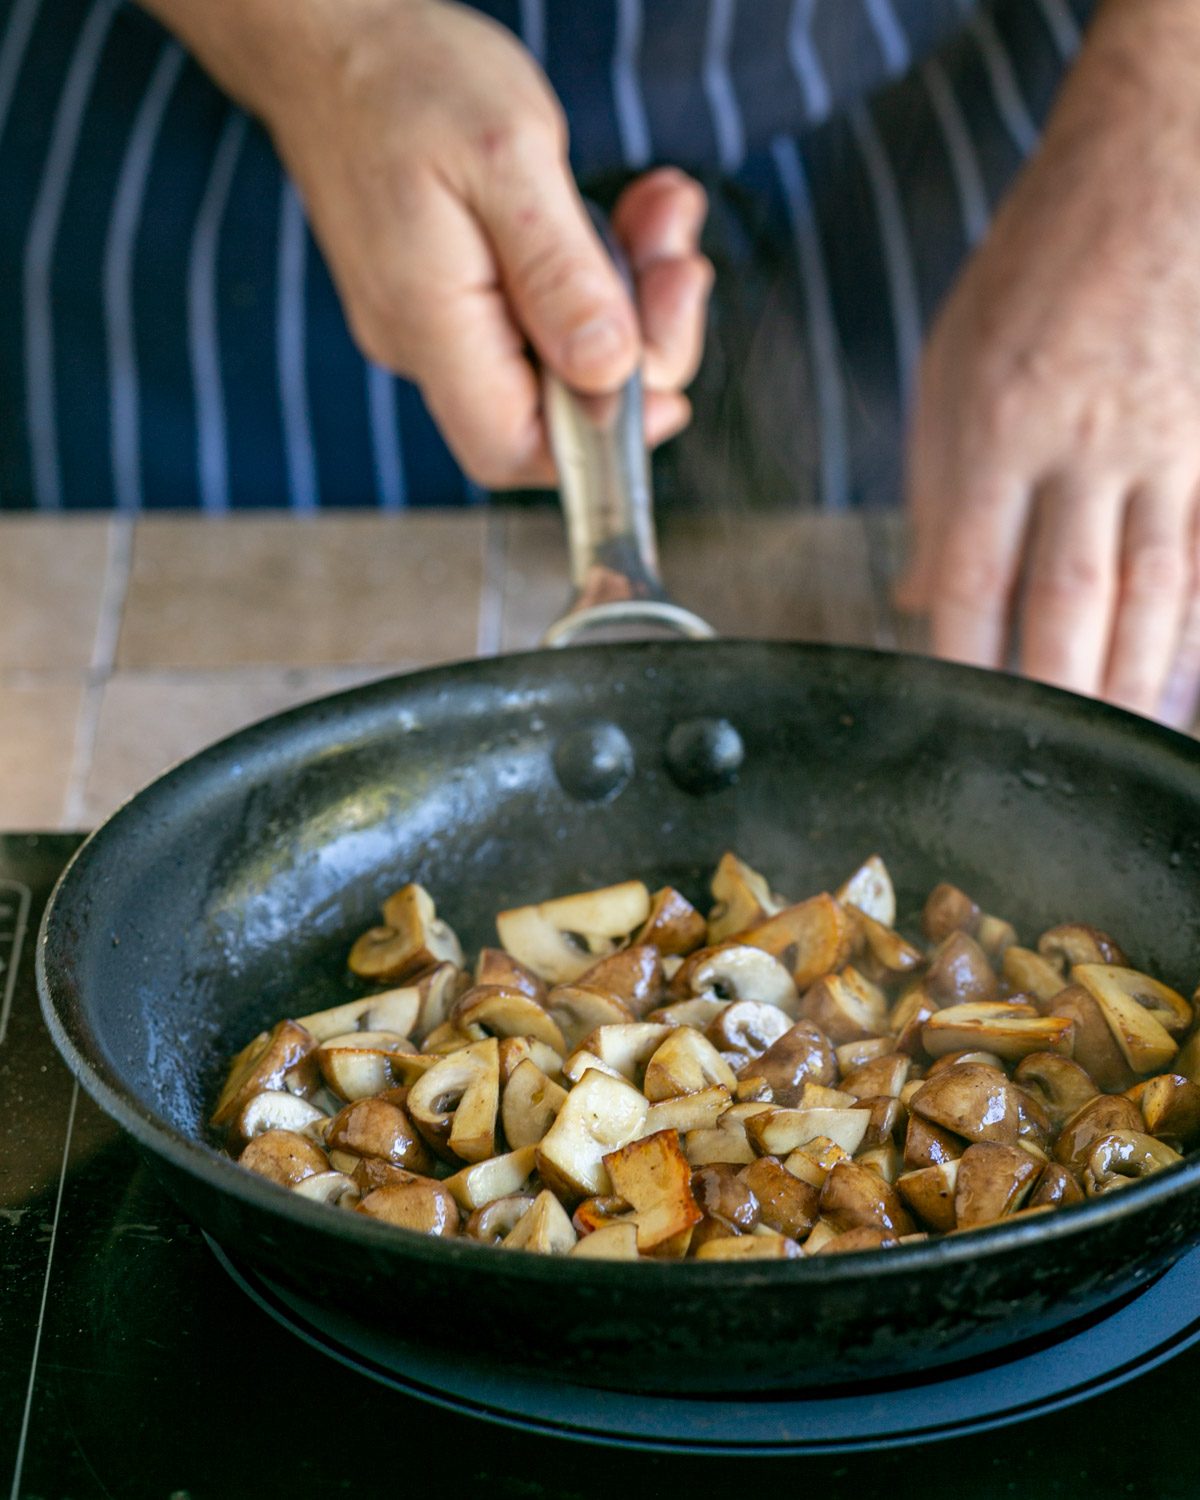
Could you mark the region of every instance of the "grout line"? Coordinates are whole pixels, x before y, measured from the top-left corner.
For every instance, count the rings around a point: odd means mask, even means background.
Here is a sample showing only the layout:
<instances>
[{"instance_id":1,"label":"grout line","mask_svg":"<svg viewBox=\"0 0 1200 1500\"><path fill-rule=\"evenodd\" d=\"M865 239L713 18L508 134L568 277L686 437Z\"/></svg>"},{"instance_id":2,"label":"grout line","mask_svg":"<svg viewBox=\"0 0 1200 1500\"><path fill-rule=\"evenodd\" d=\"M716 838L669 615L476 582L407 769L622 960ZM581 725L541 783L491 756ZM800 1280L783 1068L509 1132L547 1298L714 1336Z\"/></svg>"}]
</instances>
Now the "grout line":
<instances>
[{"instance_id":1,"label":"grout line","mask_svg":"<svg viewBox=\"0 0 1200 1500\"><path fill-rule=\"evenodd\" d=\"M484 657L497 655L501 647L503 608L503 586L506 552L506 528L504 515L493 505L488 509L484 545L484 563L479 605L477 637L477 656Z\"/></svg>"},{"instance_id":2,"label":"grout line","mask_svg":"<svg viewBox=\"0 0 1200 1500\"><path fill-rule=\"evenodd\" d=\"M67 1121L66 1130L44 1279L23 1416L17 1450L10 1500L20 1500L20 1485L33 1403L37 1371L62 1204L79 1089L77 1079L73 1086Z\"/></svg>"},{"instance_id":3,"label":"grout line","mask_svg":"<svg viewBox=\"0 0 1200 1500\"><path fill-rule=\"evenodd\" d=\"M61 828L71 831L85 827L86 787L95 750L104 691L115 665L121 625L132 567L134 523L127 517L115 517L111 524L106 574L92 654L76 729L74 750L62 811Z\"/></svg>"}]
</instances>

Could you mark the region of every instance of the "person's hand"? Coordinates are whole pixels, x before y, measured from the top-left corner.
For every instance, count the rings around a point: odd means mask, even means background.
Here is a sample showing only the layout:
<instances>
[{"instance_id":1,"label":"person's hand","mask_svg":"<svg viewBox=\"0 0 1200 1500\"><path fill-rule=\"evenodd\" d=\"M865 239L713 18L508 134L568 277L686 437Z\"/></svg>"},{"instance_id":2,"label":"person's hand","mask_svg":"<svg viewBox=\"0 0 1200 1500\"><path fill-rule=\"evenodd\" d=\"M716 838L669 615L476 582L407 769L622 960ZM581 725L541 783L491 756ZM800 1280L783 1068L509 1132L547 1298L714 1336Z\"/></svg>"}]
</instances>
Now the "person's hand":
<instances>
[{"instance_id":1,"label":"person's hand","mask_svg":"<svg viewBox=\"0 0 1200 1500\"><path fill-rule=\"evenodd\" d=\"M987 667L1004 665L1016 627L1022 672L1147 713L1156 712L1198 587L1200 472L1200 12L1180 0L1115 1L1103 9L1052 118L1040 151L1024 172L939 318L924 355L910 456L909 493L916 551L897 602L930 615L936 653Z\"/></svg>"},{"instance_id":2,"label":"person's hand","mask_svg":"<svg viewBox=\"0 0 1200 1500\"><path fill-rule=\"evenodd\" d=\"M707 206L701 187L678 171L662 169L633 182L615 208L613 227L627 249L636 283L636 311L592 227L569 171L563 113L538 66L510 33L466 7L443 0L241 0L147 0L231 92L263 119L301 192L359 347L373 360L415 381L461 465L475 480L494 488L551 483L553 467L540 414L540 383L530 351L584 393L614 390L643 358L647 439L655 445L687 425L691 409L682 392L698 368L712 269L696 247Z\"/></svg>"}]
</instances>

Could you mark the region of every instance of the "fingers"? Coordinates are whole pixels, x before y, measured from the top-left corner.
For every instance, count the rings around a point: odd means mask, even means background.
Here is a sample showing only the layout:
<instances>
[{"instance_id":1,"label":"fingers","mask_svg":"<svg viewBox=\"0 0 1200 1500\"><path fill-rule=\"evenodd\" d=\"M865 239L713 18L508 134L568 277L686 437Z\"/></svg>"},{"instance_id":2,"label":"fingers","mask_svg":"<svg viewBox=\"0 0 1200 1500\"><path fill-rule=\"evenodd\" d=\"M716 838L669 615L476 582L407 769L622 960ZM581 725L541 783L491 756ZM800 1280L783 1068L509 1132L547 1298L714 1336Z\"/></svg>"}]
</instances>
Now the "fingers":
<instances>
[{"instance_id":1,"label":"fingers","mask_svg":"<svg viewBox=\"0 0 1200 1500\"><path fill-rule=\"evenodd\" d=\"M1116 622L1103 680L1103 695L1112 702L1147 715L1157 712L1175 655L1192 578L1190 550L1190 496L1186 490L1174 493L1160 486L1146 486L1131 495L1125 515Z\"/></svg>"},{"instance_id":2,"label":"fingers","mask_svg":"<svg viewBox=\"0 0 1200 1500\"><path fill-rule=\"evenodd\" d=\"M945 526L941 538L927 544L936 547L935 560L929 566L928 596L933 650L937 655L979 666L998 667L1005 661L1013 596L1018 575L1029 504L1029 491L1021 478L1000 473L981 476L956 510L950 505L936 509Z\"/></svg>"},{"instance_id":3,"label":"fingers","mask_svg":"<svg viewBox=\"0 0 1200 1500\"><path fill-rule=\"evenodd\" d=\"M1021 623L1021 670L1030 676L1070 690L1095 695L1101 688L1116 603L1123 482L1119 477L1090 480L1084 476L1066 475L1045 482L1039 490L1029 553Z\"/></svg>"}]
</instances>

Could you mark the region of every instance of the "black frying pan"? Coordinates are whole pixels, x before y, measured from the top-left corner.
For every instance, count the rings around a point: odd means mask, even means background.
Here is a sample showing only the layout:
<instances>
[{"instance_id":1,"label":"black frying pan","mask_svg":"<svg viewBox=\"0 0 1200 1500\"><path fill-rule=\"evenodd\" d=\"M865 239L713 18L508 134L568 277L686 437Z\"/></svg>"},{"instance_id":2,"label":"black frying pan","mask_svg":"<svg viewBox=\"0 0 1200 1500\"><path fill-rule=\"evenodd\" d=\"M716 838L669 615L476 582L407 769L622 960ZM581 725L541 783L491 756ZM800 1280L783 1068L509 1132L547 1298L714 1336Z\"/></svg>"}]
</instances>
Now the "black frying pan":
<instances>
[{"instance_id":1,"label":"black frying pan","mask_svg":"<svg viewBox=\"0 0 1200 1500\"><path fill-rule=\"evenodd\" d=\"M181 1204L222 1243L281 1280L402 1333L615 1387L694 1391L795 1387L942 1363L1053 1328L1119 1296L1178 1256L1200 1233L1200 1161L1074 1210L892 1251L775 1264L606 1264L501 1252L465 1241L437 1242L299 1200L234 1166L206 1137L205 1119L228 1057L274 1018L327 1006L353 992L344 956L385 895L406 879L425 883L469 950L492 939L496 909L635 875L706 901L705 878L724 848L733 847L795 897L831 886L872 850L887 858L909 917L934 881L951 878L1029 935L1073 917L1112 930L1139 965L1183 988L1196 982L1200 938L1200 753L1191 741L1115 710L1017 680L927 661L815 646L671 642L539 654L436 670L354 691L270 720L207 751L137 796L82 848L52 899L39 945L39 985L52 1034L89 1092L135 1136Z\"/></svg>"}]
</instances>

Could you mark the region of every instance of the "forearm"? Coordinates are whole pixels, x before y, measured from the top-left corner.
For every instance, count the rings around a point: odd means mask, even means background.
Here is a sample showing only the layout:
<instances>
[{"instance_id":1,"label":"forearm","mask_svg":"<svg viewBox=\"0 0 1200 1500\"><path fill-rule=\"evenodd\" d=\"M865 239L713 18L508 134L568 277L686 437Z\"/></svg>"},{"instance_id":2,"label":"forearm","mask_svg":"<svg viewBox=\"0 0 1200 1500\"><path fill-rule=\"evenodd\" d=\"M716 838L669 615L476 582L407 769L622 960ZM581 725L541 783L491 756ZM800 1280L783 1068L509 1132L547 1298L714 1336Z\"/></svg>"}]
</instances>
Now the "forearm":
<instances>
[{"instance_id":1,"label":"forearm","mask_svg":"<svg viewBox=\"0 0 1200 1500\"><path fill-rule=\"evenodd\" d=\"M1200 119L1200 0L1102 0L1072 71L1066 81L1048 127L1051 133L1074 120L1107 121L1150 108L1179 118Z\"/></svg>"}]
</instances>

